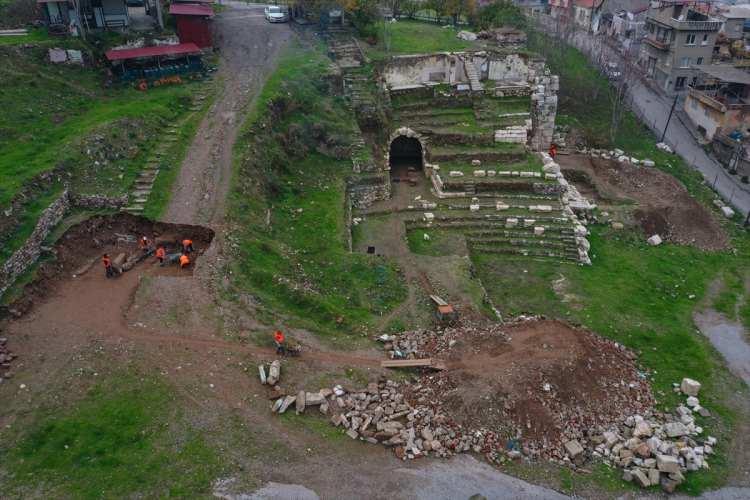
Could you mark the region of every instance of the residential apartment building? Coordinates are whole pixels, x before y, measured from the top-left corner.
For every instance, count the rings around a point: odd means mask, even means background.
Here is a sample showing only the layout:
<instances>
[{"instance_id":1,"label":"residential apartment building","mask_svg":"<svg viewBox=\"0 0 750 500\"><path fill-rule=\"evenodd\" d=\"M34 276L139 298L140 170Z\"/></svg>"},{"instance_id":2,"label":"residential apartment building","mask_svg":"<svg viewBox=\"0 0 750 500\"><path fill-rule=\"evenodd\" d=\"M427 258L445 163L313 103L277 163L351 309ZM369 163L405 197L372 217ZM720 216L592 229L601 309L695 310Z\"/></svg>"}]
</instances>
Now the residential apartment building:
<instances>
[{"instance_id":1,"label":"residential apartment building","mask_svg":"<svg viewBox=\"0 0 750 500\"><path fill-rule=\"evenodd\" d=\"M646 19L645 29L646 35L642 41L639 59L648 76L653 78L664 91L671 95L684 92L697 76L696 66L710 63L717 35L722 25L721 21L699 12L686 5L670 5L649 9Z\"/></svg>"},{"instance_id":2,"label":"residential apartment building","mask_svg":"<svg viewBox=\"0 0 750 500\"><path fill-rule=\"evenodd\" d=\"M583 30L597 32L599 20L598 12L602 4L603 0L573 0L573 11L574 21L577 26Z\"/></svg>"}]
</instances>

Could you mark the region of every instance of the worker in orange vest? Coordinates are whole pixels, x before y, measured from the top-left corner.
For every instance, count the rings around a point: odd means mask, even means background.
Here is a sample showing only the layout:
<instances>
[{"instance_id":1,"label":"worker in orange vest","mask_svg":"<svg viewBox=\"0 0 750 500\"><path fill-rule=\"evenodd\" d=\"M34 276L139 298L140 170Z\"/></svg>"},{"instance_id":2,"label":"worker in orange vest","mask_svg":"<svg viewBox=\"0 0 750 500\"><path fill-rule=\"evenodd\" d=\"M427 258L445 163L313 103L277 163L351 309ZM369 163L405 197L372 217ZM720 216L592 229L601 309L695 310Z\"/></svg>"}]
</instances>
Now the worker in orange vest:
<instances>
[{"instance_id":1,"label":"worker in orange vest","mask_svg":"<svg viewBox=\"0 0 750 500\"><path fill-rule=\"evenodd\" d=\"M106 278L110 278L115 276L115 272L110 257L105 253L102 258L102 262L105 268L105 274Z\"/></svg>"},{"instance_id":2,"label":"worker in orange vest","mask_svg":"<svg viewBox=\"0 0 750 500\"><path fill-rule=\"evenodd\" d=\"M163 246L159 246L156 251L155 253L156 259L160 262L160 266L164 266L164 261L166 254L166 252Z\"/></svg>"},{"instance_id":3,"label":"worker in orange vest","mask_svg":"<svg viewBox=\"0 0 750 500\"><path fill-rule=\"evenodd\" d=\"M183 250L184 253L190 253L194 251L193 244L192 240L188 239L184 239L182 242Z\"/></svg>"},{"instance_id":4,"label":"worker in orange vest","mask_svg":"<svg viewBox=\"0 0 750 500\"><path fill-rule=\"evenodd\" d=\"M274 331L274 340L276 347L277 354L283 355L284 351L285 335L279 330Z\"/></svg>"},{"instance_id":5,"label":"worker in orange vest","mask_svg":"<svg viewBox=\"0 0 750 500\"><path fill-rule=\"evenodd\" d=\"M189 266L190 264L190 260L187 254L183 253L179 258L180 268L183 269Z\"/></svg>"}]
</instances>

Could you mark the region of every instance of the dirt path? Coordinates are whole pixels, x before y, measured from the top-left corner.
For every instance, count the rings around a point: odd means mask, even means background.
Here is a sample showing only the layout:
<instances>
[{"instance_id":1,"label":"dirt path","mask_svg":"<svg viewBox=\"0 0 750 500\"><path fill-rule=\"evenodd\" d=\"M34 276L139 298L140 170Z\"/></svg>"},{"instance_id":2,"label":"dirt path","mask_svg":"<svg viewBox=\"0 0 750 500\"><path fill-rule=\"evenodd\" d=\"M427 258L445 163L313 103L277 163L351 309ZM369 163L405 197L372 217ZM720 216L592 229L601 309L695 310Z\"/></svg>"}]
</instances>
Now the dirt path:
<instances>
[{"instance_id":1,"label":"dirt path","mask_svg":"<svg viewBox=\"0 0 750 500\"><path fill-rule=\"evenodd\" d=\"M195 138L182 164L180 173L175 185L173 195L164 217L165 221L209 225L219 223L223 215L224 203L229 190L234 145L243 120L245 110L259 92L266 77L273 70L279 54L294 36L288 24L268 24L263 17L263 6L231 1L224 1L226 9L214 18L215 40L221 54L220 72L216 75L224 84L215 102L200 125Z\"/></svg>"}]
</instances>

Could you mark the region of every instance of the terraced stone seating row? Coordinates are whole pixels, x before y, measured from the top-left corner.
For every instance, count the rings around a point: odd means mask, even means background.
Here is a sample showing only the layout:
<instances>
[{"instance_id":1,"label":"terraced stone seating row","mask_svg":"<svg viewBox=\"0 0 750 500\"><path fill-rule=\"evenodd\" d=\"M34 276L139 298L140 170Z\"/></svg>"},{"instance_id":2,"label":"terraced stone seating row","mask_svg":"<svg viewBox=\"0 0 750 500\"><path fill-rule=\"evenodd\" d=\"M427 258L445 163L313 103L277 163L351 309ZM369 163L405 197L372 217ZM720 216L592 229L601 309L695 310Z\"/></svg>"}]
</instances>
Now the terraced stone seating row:
<instances>
[{"instance_id":1,"label":"terraced stone seating row","mask_svg":"<svg viewBox=\"0 0 750 500\"><path fill-rule=\"evenodd\" d=\"M519 246L530 248L542 247L560 250L566 250L577 251L577 247L574 240L572 244L566 241L557 239L542 237L522 237L499 236L495 237L484 237L480 238L468 237L465 239L470 246L477 245L489 245L502 247L504 245Z\"/></svg>"},{"instance_id":2,"label":"terraced stone seating row","mask_svg":"<svg viewBox=\"0 0 750 500\"><path fill-rule=\"evenodd\" d=\"M516 255L528 257L550 258L574 262L578 262L579 258L577 250L567 250L536 248L529 248L520 246L508 245L506 246L475 244L470 245L471 250L475 252L497 254Z\"/></svg>"},{"instance_id":3,"label":"terraced stone seating row","mask_svg":"<svg viewBox=\"0 0 750 500\"><path fill-rule=\"evenodd\" d=\"M530 217L527 211L526 215L518 214L510 214L501 216L485 215L478 216L472 215L455 215L433 214L434 218L430 220L420 219L408 219L404 221L408 229L417 228L426 228L431 227L481 230L491 228L507 228L509 219L516 219L517 227L532 227L540 226L552 231L554 227L572 229L570 220L562 216L538 216ZM534 220L532 224L524 225L523 220Z\"/></svg>"},{"instance_id":4,"label":"terraced stone seating row","mask_svg":"<svg viewBox=\"0 0 750 500\"><path fill-rule=\"evenodd\" d=\"M445 203L438 203L436 207L443 208L447 208L453 210L461 210L474 212L499 211L524 211L529 214L542 213L562 213L563 208L561 202L557 199L546 199L545 204L541 205L530 203L526 204L520 203L512 203L508 200L497 200L490 197L491 203L483 200L453 203L449 202ZM432 208L423 205L423 209ZM499 203L503 206L498 207Z\"/></svg>"},{"instance_id":5,"label":"terraced stone seating row","mask_svg":"<svg viewBox=\"0 0 750 500\"><path fill-rule=\"evenodd\" d=\"M534 233L528 228L507 229L503 228L498 228L494 229L484 229L468 231L464 232L465 236L473 239L477 241L507 238L541 238L542 236ZM544 230L543 237L547 239L576 244L574 232L572 229L564 227L551 227Z\"/></svg>"},{"instance_id":6,"label":"terraced stone seating row","mask_svg":"<svg viewBox=\"0 0 750 500\"><path fill-rule=\"evenodd\" d=\"M476 159L486 162L504 162L506 163L519 162L525 158L527 154L524 147L519 145L504 145L500 147L490 145L486 146L478 145L473 145L470 147L463 147L449 144L447 145L436 145L431 148L429 152L430 162L437 163L453 161L461 161L470 162Z\"/></svg>"}]
</instances>

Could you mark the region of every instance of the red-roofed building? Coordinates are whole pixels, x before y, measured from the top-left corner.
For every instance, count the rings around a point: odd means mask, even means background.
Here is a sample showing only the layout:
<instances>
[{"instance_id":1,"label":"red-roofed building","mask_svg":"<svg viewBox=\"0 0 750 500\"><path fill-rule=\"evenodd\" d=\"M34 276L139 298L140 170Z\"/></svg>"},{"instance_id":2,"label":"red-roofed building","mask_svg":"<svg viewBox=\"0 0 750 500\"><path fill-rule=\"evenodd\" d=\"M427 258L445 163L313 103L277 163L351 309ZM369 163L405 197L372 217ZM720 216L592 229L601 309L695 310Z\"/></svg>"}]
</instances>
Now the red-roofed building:
<instances>
[{"instance_id":1,"label":"red-roofed building","mask_svg":"<svg viewBox=\"0 0 750 500\"><path fill-rule=\"evenodd\" d=\"M178 36L181 43L193 43L201 48L212 47L211 29L209 20L213 15L213 8L206 2L201 3L174 3L170 5L169 13L175 17Z\"/></svg>"}]
</instances>

